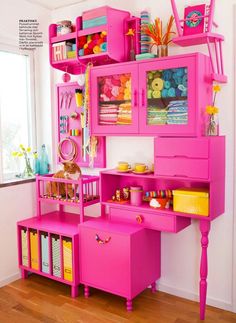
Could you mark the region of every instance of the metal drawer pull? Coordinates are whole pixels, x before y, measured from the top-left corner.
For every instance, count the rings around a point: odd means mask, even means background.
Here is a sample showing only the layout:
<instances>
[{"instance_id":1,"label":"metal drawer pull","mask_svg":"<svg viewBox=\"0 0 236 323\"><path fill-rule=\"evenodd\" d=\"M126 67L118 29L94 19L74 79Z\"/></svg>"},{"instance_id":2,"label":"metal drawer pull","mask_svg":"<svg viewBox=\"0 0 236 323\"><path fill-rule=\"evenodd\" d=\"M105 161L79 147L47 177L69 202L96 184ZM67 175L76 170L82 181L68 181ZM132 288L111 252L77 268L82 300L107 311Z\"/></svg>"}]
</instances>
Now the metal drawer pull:
<instances>
[{"instance_id":1,"label":"metal drawer pull","mask_svg":"<svg viewBox=\"0 0 236 323\"><path fill-rule=\"evenodd\" d=\"M141 215L137 215L139 216L136 216L136 220L140 225L143 221L143 217Z\"/></svg>"},{"instance_id":2,"label":"metal drawer pull","mask_svg":"<svg viewBox=\"0 0 236 323\"><path fill-rule=\"evenodd\" d=\"M95 240L100 244L104 244L108 243L111 239L111 237L106 238L103 240L100 238L98 234L95 235Z\"/></svg>"}]
</instances>

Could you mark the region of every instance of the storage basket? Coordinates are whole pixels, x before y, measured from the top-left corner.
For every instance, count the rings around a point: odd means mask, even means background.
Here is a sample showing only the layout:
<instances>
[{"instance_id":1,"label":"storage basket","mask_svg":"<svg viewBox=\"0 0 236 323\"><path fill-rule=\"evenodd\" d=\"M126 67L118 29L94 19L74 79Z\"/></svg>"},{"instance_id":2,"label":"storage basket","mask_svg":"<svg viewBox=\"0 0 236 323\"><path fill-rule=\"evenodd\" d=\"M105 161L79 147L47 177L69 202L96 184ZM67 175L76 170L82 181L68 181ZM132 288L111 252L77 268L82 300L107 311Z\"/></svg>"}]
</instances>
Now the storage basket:
<instances>
[{"instance_id":1,"label":"storage basket","mask_svg":"<svg viewBox=\"0 0 236 323\"><path fill-rule=\"evenodd\" d=\"M27 267L29 266L28 257L28 250L27 233L27 229L23 228L22 230L21 228L21 242L22 258L22 265Z\"/></svg>"},{"instance_id":2,"label":"storage basket","mask_svg":"<svg viewBox=\"0 0 236 323\"><path fill-rule=\"evenodd\" d=\"M177 212L181 212L199 215L204 216L208 216L209 214L209 192L207 189L203 188L180 188L182 189L173 190L173 210Z\"/></svg>"},{"instance_id":3,"label":"storage basket","mask_svg":"<svg viewBox=\"0 0 236 323\"><path fill-rule=\"evenodd\" d=\"M69 238L63 238L63 257L64 275L64 279L70 281L74 280L73 279L73 269L72 260L72 240Z\"/></svg>"},{"instance_id":4,"label":"storage basket","mask_svg":"<svg viewBox=\"0 0 236 323\"><path fill-rule=\"evenodd\" d=\"M49 274L50 273L49 270L49 238L47 233L42 233L41 236L41 250L42 272Z\"/></svg>"},{"instance_id":5,"label":"storage basket","mask_svg":"<svg viewBox=\"0 0 236 323\"><path fill-rule=\"evenodd\" d=\"M61 259L60 244L60 240L59 236L55 235L53 236L52 237L52 255L53 271L53 275L61 278Z\"/></svg>"},{"instance_id":6,"label":"storage basket","mask_svg":"<svg viewBox=\"0 0 236 323\"><path fill-rule=\"evenodd\" d=\"M32 269L39 270L38 247L38 234L36 230L30 230L30 245L31 263L31 267Z\"/></svg>"}]
</instances>

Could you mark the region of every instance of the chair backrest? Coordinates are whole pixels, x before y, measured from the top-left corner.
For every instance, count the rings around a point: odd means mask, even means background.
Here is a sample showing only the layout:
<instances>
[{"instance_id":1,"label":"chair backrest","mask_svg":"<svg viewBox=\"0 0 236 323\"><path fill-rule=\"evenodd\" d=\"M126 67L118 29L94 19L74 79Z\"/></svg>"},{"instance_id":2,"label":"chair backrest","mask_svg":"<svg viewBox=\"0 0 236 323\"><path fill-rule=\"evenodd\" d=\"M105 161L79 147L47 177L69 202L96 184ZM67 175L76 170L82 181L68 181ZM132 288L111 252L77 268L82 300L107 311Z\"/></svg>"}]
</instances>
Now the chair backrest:
<instances>
[{"instance_id":1,"label":"chair backrest","mask_svg":"<svg viewBox=\"0 0 236 323\"><path fill-rule=\"evenodd\" d=\"M184 35L184 28L185 24L187 26L191 24L191 21L193 25L189 27L197 26L199 25L195 22L200 22L201 18L202 22L203 27L202 32L211 32L213 23L217 28L217 26L213 21L214 12L215 6L215 0L211 0L209 5L201 5L195 6L196 9L201 7L206 10L202 11L202 16L201 14L198 10L194 10L194 5L192 8L191 6L192 10L187 15L187 9L186 7L185 13L185 17L182 19L179 18L179 16L175 0L171 0L171 2L173 13L175 19L177 31L180 37ZM191 30L190 32L187 34L191 34ZM192 33L196 33L196 30L195 32Z\"/></svg>"}]
</instances>

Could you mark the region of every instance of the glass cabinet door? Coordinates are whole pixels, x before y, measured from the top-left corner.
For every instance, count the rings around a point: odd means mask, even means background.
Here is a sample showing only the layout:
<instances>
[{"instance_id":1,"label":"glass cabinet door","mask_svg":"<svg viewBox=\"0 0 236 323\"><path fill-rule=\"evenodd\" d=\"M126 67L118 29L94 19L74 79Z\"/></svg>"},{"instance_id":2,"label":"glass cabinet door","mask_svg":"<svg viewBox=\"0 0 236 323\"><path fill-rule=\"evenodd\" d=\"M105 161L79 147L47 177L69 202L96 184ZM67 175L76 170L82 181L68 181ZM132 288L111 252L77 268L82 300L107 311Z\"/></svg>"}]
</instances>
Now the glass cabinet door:
<instances>
[{"instance_id":1,"label":"glass cabinet door","mask_svg":"<svg viewBox=\"0 0 236 323\"><path fill-rule=\"evenodd\" d=\"M187 134L191 135L191 132L194 131L195 115L194 116L195 104L194 80L195 72L194 63L191 65L189 61L183 61L174 59L165 61L153 63L154 62L140 64L139 74L141 103L140 110L140 133L167 134Z\"/></svg>"},{"instance_id":2,"label":"glass cabinet door","mask_svg":"<svg viewBox=\"0 0 236 323\"><path fill-rule=\"evenodd\" d=\"M111 68L98 68L91 71L91 83L96 86L91 89L92 93L91 101L92 113L92 128L91 130L93 134L117 134L121 135L127 133L138 133L138 115L137 106L138 94L136 85L137 79L137 66L132 66L127 69L122 66Z\"/></svg>"}]
</instances>

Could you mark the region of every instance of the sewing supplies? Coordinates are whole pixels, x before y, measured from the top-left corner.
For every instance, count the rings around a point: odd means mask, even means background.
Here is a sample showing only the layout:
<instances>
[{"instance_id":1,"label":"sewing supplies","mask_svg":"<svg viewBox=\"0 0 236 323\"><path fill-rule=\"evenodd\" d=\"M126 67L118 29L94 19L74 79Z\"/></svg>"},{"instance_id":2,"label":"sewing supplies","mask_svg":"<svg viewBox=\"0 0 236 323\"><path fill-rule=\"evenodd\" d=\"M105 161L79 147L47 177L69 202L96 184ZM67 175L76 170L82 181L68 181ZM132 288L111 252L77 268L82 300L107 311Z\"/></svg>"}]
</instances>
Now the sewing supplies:
<instances>
[{"instance_id":1,"label":"sewing supplies","mask_svg":"<svg viewBox=\"0 0 236 323\"><path fill-rule=\"evenodd\" d=\"M68 20L64 20L57 23L57 36L64 35L72 32L72 22Z\"/></svg>"},{"instance_id":2,"label":"sewing supplies","mask_svg":"<svg viewBox=\"0 0 236 323\"><path fill-rule=\"evenodd\" d=\"M69 129L69 119L68 115L61 115L60 118L60 133L63 134L68 133Z\"/></svg>"},{"instance_id":3,"label":"sewing supplies","mask_svg":"<svg viewBox=\"0 0 236 323\"><path fill-rule=\"evenodd\" d=\"M83 106L83 93L82 89L75 89L75 94L76 106L79 108Z\"/></svg>"},{"instance_id":4,"label":"sewing supplies","mask_svg":"<svg viewBox=\"0 0 236 323\"><path fill-rule=\"evenodd\" d=\"M142 186L134 186L130 188L130 204L136 206L140 206L142 203L143 190Z\"/></svg>"},{"instance_id":5,"label":"sewing supplies","mask_svg":"<svg viewBox=\"0 0 236 323\"><path fill-rule=\"evenodd\" d=\"M79 136L80 134L80 130L78 129L70 129L69 132L70 136Z\"/></svg>"},{"instance_id":6,"label":"sewing supplies","mask_svg":"<svg viewBox=\"0 0 236 323\"><path fill-rule=\"evenodd\" d=\"M58 145L58 154L61 160L66 161L73 161L76 159L78 152L76 143L70 138L65 138L61 140ZM67 148L69 146L70 148L68 153L63 152L63 148L66 144Z\"/></svg>"},{"instance_id":7,"label":"sewing supplies","mask_svg":"<svg viewBox=\"0 0 236 323\"><path fill-rule=\"evenodd\" d=\"M98 139L96 136L91 136L89 142L88 148L89 162L89 167L93 168L94 164L94 160L97 155Z\"/></svg>"},{"instance_id":8,"label":"sewing supplies","mask_svg":"<svg viewBox=\"0 0 236 323\"><path fill-rule=\"evenodd\" d=\"M70 118L72 118L74 120L78 118L79 116L77 112L73 112L70 114Z\"/></svg>"}]
</instances>

